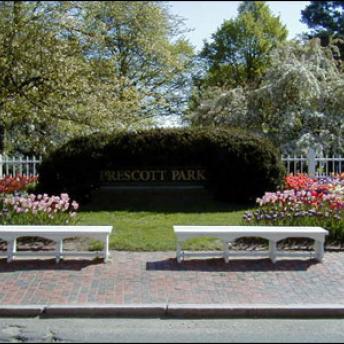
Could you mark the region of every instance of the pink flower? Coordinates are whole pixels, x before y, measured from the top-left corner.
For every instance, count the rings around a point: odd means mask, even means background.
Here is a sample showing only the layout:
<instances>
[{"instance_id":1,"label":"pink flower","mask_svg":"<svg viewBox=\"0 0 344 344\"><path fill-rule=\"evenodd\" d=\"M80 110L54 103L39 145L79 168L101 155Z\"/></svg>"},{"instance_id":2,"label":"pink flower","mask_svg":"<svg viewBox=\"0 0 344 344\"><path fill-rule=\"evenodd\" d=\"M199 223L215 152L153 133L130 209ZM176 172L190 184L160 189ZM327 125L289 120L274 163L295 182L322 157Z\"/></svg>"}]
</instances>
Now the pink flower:
<instances>
[{"instance_id":1,"label":"pink flower","mask_svg":"<svg viewBox=\"0 0 344 344\"><path fill-rule=\"evenodd\" d=\"M63 193L59 196L61 196L61 200L65 201L69 201L69 195L67 193Z\"/></svg>"},{"instance_id":2,"label":"pink flower","mask_svg":"<svg viewBox=\"0 0 344 344\"><path fill-rule=\"evenodd\" d=\"M79 204L75 201L73 201L71 205L72 205L73 209L76 210L79 208Z\"/></svg>"}]
</instances>

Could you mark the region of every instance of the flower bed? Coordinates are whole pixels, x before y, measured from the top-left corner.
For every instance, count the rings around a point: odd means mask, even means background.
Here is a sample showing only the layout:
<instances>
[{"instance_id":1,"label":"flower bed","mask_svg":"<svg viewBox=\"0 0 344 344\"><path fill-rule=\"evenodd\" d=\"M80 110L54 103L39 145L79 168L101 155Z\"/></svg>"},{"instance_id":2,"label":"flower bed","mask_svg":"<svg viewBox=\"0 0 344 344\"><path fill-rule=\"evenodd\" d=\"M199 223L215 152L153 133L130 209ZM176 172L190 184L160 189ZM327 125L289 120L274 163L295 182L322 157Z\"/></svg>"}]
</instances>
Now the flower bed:
<instances>
[{"instance_id":1,"label":"flower bed","mask_svg":"<svg viewBox=\"0 0 344 344\"><path fill-rule=\"evenodd\" d=\"M5 176L4 178L0 179L0 193L6 193L6 194L20 191L24 191L28 189L29 187L33 186L37 183L38 177L32 176L27 176L17 175L13 177L11 176Z\"/></svg>"},{"instance_id":2,"label":"flower bed","mask_svg":"<svg viewBox=\"0 0 344 344\"><path fill-rule=\"evenodd\" d=\"M20 179L24 182L21 185L12 183L11 186L15 192L11 194L2 192L0 199L0 225L74 225L77 221L76 213L79 207L78 203L70 199L69 194L62 194L59 196L50 196L46 194L40 195L29 194L24 191L27 186L37 181L37 177L36 178ZM47 239L30 237L32 238L19 238L17 250L55 250L55 243ZM6 250L6 242L0 241L0 250ZM10 188L5 189L8 193ZM26 187L22 188L23 184Z\"/></svg>"},{"instance_id":3,"label":"flower bed","mask_svg":"<svg viewBox=\"0 0 344 344\"><path fill-rule=\"evenodd\" d=\"M3 198L1 203L0 222L3 225L19 224L22 225L54 225L73 224L76 220L76 212L79 207L78 203L71 200L68 194L62 194L59 196L38 195L30 194L24 194L20 195L7 195Z\"/></svg>"},{"instance_id":4,"label":"flower bed","mask_svg":"<svg viewBox=\"0 0 344 344\"><path fill-rule=\"evenodd\" d=\"M76 222L75 216L80 204L71 200L67 193L59 196L49 196L46 194L40 195L29 194L26 192L38 182L38 177L32 176L27 176L17 175L15 176L6 176L0 180L0 224L5 225L15 224L30 225L39 225L48 224L46 225L72 224Z\"/></svg>"},{"instance_id":5,"label":"flower bed","mask_svg":"<svg viewBox=\"0 0 344 344\"><path fill-rule=\"evenodd\" d=\"M256 200L259 205L258 210L245 212L244 219L244 223L255 225L299 226L320 226L329 230L330 234L329 239L333 241L344 242L344 175L328 178L312 179L305 175L297 175L285 177L285 186L284 190L273 192L266 192L263 197Z\"/></svg>"},{"instance_id":6,"label":"flower bed","mask_svg":"<svg viewBox=\"0 0 344 344\"><path fill-rule=\"evenodd\" d=\"M285 178L285 188L288 189L293 189L300 190L309 188L310 186L316 182L316 179L311 178L307 175L303 174L299 174L297 175L290 175L286 177Z\"/></svg>"}]
</instances>

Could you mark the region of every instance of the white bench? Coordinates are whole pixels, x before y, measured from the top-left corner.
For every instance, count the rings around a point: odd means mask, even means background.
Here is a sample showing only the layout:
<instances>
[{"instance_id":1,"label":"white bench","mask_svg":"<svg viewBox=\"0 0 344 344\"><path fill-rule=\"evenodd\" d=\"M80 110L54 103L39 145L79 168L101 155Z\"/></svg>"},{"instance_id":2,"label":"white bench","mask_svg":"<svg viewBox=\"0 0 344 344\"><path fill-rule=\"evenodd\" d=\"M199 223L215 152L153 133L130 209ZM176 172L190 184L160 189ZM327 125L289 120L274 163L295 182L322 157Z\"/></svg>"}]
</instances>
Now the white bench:
<instances>
[{"instance_id":1,"label":"white bench","mask_svg":"<svg viewBox=\"0 0 344 344\"><path fill-rule=\"evenodd\" d=\"M325 236L328 235L328 231L320 227L284 227L262 226L173 226L175 234L177 238L177 260L180 264L184 258L203 255L208 256L212 254L206 253L207 254L192 253L183 251L182 246L186 240L199 237L210 237L222 240L224 246L223 255L225 262L228 263L231 255L229 249L229 245L239 238L248 237L259 237L269 241L269 256L273 263L275 263L277 257L282 252L277 250L277 242L289 238L306 238L313 239L315 242L314 246L315 250L315 258L319 261L321 261L324 255L324 248Z\"/></svg>"},{"instance_id":2,"label":"white bench","mask_svg":"<svg viewBox=\"0 0 344 344\"><path fill-rule=\"evenodd\" d=\"M110 258L109 249L109 236L112 231L112 226L61 226L43 225L39 226L33 225L29 226L23 225L2 225L0 228L0 239L7 242L7 261L10 262L17 256L48 256L52 255L56 257L56 262L59 262L63 258L69 256L80 256L97 257L102 258L106 261ZM69 238L73 238L76 237L86 237L102 241L104 244L104 250L100 252L72 252L63 250L63 240ZM37 252L27 251L17 251L16 244L17 239L23 237L39 237L51 240L57 243L56 251L41 251Z\"/></svg>"}]
</instances>

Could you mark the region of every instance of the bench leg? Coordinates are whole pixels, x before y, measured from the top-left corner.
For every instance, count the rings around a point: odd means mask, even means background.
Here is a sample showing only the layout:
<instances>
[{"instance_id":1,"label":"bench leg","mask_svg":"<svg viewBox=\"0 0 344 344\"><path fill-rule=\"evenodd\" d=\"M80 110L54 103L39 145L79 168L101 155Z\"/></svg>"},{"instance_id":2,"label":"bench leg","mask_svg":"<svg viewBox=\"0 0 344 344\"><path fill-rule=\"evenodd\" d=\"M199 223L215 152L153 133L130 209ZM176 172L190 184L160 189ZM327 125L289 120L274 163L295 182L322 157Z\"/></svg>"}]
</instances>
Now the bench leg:
<instances>
[{"instance_id":1,"label":"bench leg","mask_svg":"<svg viewBox=\"0 0 344 344\"><path fill-rule=\"evenodd\" d=\"M111 257L110 258L109 247L109 235L107 235L104 241L104 249L103 253L104 257L104 261L105 263L109 262Z\"/></svg>"},{"instance_id":2,"label":"bench leg","mask_svg":"<svg viewBox=\"0 0 344 344\"><path fill-rule=\"evenodd\" d=\"M324 242L319 241L315 241L314 246L315 250L316 258L321 263L324 256Z\"/></svg>"},{"instance_id":3,"label":"bench leg","mask_svg":"<svg viewBox=\"0 0 344 344\"><path fill-rule=\"evenodd\" d=\"M181 263L183 258L182 248L182 244L181 242L177 242L176 257L178 263Z\"/></svg>"},{"instance_id":4,"label":"bench leg","mask_svg":"<svg viewBox=\"0 0 344 344\"><path fill-rule=\"evenodd\" d=\"M269 243L269 256L272 262L275 263L276 263L277 253L277 243L273 241L270 240Z\"/></svg>"},{"instance_id":5,"label":"bench leg","mask_svg":"<svg viewBox=\"0 0 344 344\"><path fill-rule=\"evenodd\" d=\"M16 253L16 239L15 239L7 242L7 262L9 263L13 261L15 253Z\"/></svg>"},{"instance_id":6,"label":"bench leg","mask_svg":"<svg viewBox=\"0 0 344 344\"><path fill-rule=\"evenodd\" d=\"M62 239L58 241L57 244L56 260L56 264L57 262L58 264L63 257L63 241Z\"/></svg>"}]
</instances>

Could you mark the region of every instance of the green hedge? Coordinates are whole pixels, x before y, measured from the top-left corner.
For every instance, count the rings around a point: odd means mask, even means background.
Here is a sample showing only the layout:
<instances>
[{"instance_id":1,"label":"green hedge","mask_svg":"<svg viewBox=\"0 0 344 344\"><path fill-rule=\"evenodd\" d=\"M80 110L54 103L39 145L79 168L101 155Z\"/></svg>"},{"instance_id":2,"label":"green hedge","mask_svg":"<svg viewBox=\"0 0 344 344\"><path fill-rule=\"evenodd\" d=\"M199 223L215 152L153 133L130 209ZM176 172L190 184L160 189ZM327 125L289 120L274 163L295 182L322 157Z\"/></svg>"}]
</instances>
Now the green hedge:
<instances>
[{"instance_id":1,"label":"green hedge","mask_svg":"<svg viewBox=\"0 0 344 344\"><path fill-rule=\"evenodd\" d=\"M275 190L283 175L283 169L279 156L279 152L268 142L243 131L224 129L201 129L179 128L177 129L156 129L111 135L92 135L88 137L80 138L71 141L54 152L44 160L39 169L40 177L39 190L50 193L67 192L79 201L89 198L92 191L100 186L100 170L106 170L132 167L139 168L190 166L202 166L207 169L208 179L208 187L215 195L219 199L238 202L251 201L269 190Z\"/></svg>"}]
</instances>

